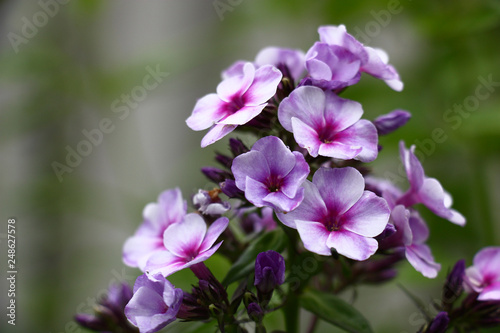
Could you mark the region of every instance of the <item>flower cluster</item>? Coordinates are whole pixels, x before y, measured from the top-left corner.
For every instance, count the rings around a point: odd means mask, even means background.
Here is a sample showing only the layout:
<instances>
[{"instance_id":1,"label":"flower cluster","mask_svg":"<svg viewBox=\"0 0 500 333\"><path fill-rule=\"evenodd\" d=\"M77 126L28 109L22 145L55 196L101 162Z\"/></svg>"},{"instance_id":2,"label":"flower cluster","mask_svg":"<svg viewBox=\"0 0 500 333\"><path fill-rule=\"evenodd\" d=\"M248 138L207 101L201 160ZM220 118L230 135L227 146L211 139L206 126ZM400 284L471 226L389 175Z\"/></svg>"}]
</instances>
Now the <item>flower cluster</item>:
<instances>
[{"instance_id":1,"label":"flower cluster","mask_svg":"<svg viewBox=\"0 0 500 333\"><path fill-rule=\"evenodd\" d=\"M363 72L382 80L393 90L402 91L403 84L385 52L361 44L341 25L319 27L319 40L308 51L271 47L263 49L252 62L239 60L222 72L222 81L214 92L199 99L186 123L193 131L208 130L201 142L201 148L211 145L234 131L249 134L253 143L247 146L240 138L229 138L229 155L217 153L215 159L220 167L205 167L201 170L216 186L211 190L200 189L192 195L191 213L179 189L170 189L160 194L157 203L148 204L143 211L144 222L124 244L123 262L144 272L136 281L133 293L123 313L142 332L155 332L178 318L187 321L216 321L220 332L246 332L245 323L253 322L256 332L265 332L265 315L278 309L284 309L286 332L297 332L299 304L318 317L342 328L351 327L350 331L371 332L369 325L355 309L334 295L362 283L382 283L397 276L396 264L404 258L425 277L434 278L441 269L426 243L431 230L419 213L417 204L422 204L438 216L460 226L465 226L466 219L452 207L451 197L436 179L427 177L413 147L408 148L400 142L400 158L406 172L409 186L406 191L387 180L374 177L365 164L376 160L381 149L378 138L391 133L407 123L411 116L406 110L394 110L371 121L365 118L362 103L339 96L345 89L359 82ZM455 299L443 301L438 314L420 331L425 332L443 332L461 312L475 309L477 315L466 324L498 323L491 309L500 301L500 249L488 247L477 255L471 268L457 266L448 279L445 294L453 294ZM175 288L166 278L189 267L199 281L190 292ZM233 264L222 281L217 279L203 262L217 252ZM457 298L465 290L471 294L459 309L452 308ZM304 274L295 269L307 263L314 266ZM230 298L227 287L236 281L238 285ZM331 318L331 310L350 315Z\"/></svg>"}]
</instances>

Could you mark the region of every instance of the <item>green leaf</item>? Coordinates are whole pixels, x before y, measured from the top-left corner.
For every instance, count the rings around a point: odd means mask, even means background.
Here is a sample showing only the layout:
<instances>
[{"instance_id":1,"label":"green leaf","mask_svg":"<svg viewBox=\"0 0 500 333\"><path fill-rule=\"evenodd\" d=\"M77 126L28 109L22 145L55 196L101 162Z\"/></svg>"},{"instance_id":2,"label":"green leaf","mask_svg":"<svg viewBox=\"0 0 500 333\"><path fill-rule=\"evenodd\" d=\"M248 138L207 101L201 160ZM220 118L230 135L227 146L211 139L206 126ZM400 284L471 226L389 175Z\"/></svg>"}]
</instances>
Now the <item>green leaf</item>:
<instances>
[{"instance_id":1,"label":"green leaf","mask_svg":"<svg viewBox=\"0 0 500 333\"><path fill-rule=\"evenodd\" d=\"M222 284L226 286L249 275L254 270L255 260L257 256L260 252L264 252L268 250L273 250L279 252L283 250L286 242L286 238L281 229L277 229L270 232L267 232L252 242L233 265L222 282Z\"/></svg>"},{"instance_id":2,"label":"green leaf","mask_svg":"<svg viewBox=\"0 0 500 333\"><path fill-rule=\"evenodd\" d=\"M302 307L316 315L320 318L348 332L355 333L373 333L369 323L363 315L351 305L332 294L328 294L313 290L306 290L300 297L300 303Z\"/></svg>"}]
</instances>

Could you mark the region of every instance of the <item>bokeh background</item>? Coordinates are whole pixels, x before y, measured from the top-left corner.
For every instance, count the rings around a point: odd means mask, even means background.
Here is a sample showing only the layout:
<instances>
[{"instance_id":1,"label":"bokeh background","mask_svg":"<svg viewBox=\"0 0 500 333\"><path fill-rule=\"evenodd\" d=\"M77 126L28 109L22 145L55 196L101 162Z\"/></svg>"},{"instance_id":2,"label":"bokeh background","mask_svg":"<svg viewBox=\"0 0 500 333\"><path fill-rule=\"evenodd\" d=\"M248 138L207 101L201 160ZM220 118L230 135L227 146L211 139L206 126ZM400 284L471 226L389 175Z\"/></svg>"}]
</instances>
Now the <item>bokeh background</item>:
<instances>
[{"instance_id":1,"label":"bokeh background","mask_svg":"<svg viewBox=\"0 0 500 333\"><path fill-rule=\"evenodd\" d=\"M496 0L442 0L438 1L384 0L345 1L253 0L121 1L78 0L6 0L0 1L0 243L2 276L7 271L6 222L11 216L17 219L17 318L15 327L6 324L6 278L0 279L1 332L83 332L70 321L76 312L88 312L110 283L124 278L132 283L140 272L121 264L121 246L140 224L143 207L165 189L180 186L186 199L199 188L211 188L199 171L200 166L213 165L213 150L225 151L227 140L203 150L198 146L203 133L190 131L184 123L198 98L213 91L220 80L220 71L239 59L252 60L261 48L271 45L307 50L318 38L317 26L331 24L344 24L367 45L384 48L406 85L400 94L391 90L382 82L365 75L359 84L347 90L345 96L362 102L368 120L397 108L411 110L413 117L407 126L380 140L385 149L371 166L378 176L396 175L400 164L397 149L399 139L418 146L427 175L438 178L454 199L454 207L467 217L468 223L463 229L420 209L431 228L430 244L443 271L433 281L423 277L404 262L399 279L380 287L360 287L355 305L371 321L376 332L416 332L422 321L417 309L397 286L397 281L422 298L429 307L433 298L440 296L440 287L451 264L463 257L470 266L473 255L483 246L500 245L500 2ZM98 128L102 119L109 119L112 128L92 150L59 178L54 171L54 162L66 164L68 149L75 149L85 137L82 131ZM123 110L122 96L141 86L150 68L169 73L138 102ZM173 283L186 289L194 280L189 273L174 275ZM220 277L229 265L218 256L209 262ZM175 323L166 332L189 332L197 326ZM431 141L436 129L447 139ZM496 82L488 88L480 88L484 79ZM280 317L270 318L279 325ZM475 98L478 88L482 97ZM453 112L462 106L462 113Z\"/></svg>"}]
</instances>

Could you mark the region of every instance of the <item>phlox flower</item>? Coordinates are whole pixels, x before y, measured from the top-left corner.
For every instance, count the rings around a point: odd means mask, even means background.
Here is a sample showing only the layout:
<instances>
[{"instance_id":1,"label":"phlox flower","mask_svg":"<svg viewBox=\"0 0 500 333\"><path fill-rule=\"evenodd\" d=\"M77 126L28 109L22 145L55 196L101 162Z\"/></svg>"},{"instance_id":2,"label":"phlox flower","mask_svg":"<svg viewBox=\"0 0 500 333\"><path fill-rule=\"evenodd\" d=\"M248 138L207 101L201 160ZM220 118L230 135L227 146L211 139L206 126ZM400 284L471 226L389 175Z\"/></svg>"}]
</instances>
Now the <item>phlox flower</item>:
<instances>
[{"instance_id":1,"label":"phlox flower","mask_svg":"<svg viewBox=\"0 0 500 333\"><path fill-rule=\"evenodd\" d=\"M172 225L165 230L163 237L163 244L165 249L157 252L151 256L146 264L145 270L152 274L160 273L166 277L176 272L202 262L206 260L214 254L221 245L222 241L214 245L217 239L228 225L229 221L226 217L219 217L207 230L207 225L201 216L195 213L191 213L186 215L183 221Z\"/></svg>"},{"instance_id":2,"label":"phlox flower","mask_svg":"<svg viewBox=\"0 0 500 333\"><path fill-rule=\"evenodd\" d=\"M390 220L396 228L396 233L388 238L386 241L398 243L395 245L403 246L405 250L405 254L407 259L412 266L426 277L431 278L435 278L440 270L441 265L435 262L430 249L425 243L429 236L429 229L418 213L414 210L410 211L401 205L397 205L392 211Z\"/></svg>"},{"instance_id":3,"label":"phlox flower","mask_svg":"<svg viewBox=\"0 0 500 333\"><path fill-rule=\"evenodd\" d=\"M404 142L400 141L400 153L401 159L404 165L410 186L407 192L397 200L397 204L403 204L406 208L418 203L423 204L435 214L443 218L447 219L451 222L464 227L466 222L465 218L457 211L451 209L452 201L451 195L445 192L439 181L434 178L429 178L425 176L422 165L415 155L415 146L413 145L410 150L406 149Z\"/></svg>"},{"instance_id":4,"label":"phlox flower","mask_svg":"<svg viewBox=\"0 0 500 333\"><path fill-rule=\"evenodd\" d=\"M366 73L383 80L394 90L399 91L403 90L403 85L396 70L388 63L388 55L382 50L364 46L351 35L347 33L344 25L337 26L325 26L319 27L320 42L316 42L308 51L305 56L306 60L305 62L309 75L305 82L326 89L334 90L343 88L354 84L358 82L362 72Z\"/></svg>"},{"instance_id":5,"label":"phlox flower","mask_svg":"<svg viewBox=\"0 0 500 333\"><path fill-rule=\"evenodd\" d=\"M479 293L478 300L482 301L493 300L500 301L500 247L486 247L476 254L473 259L473 265L465 270L464 287L470 291L472 290Z\"/></svg>"},{"instance_id":6,"label":"phlox flower","mask_svg":"<svg viewBox=\"0 0 500 333\"><path fill-rule=\"evenodd\" d=\"M303 185L305 189L304 200L296 209L286 214L278 213L277 215L281 222L288 226L297 230L307 250L323 255L331 255L331 249L335 250L340 254L355 260L365 260L375 253L378 248L378 244L374 237L380 234L385 228L389 220L390 210L385 200L368 191L364 191L364 179L360 172L351 167L333 169L321 168L314 174L312 182L306 181Z\"/></svg>"},{"instance_id":7,"label":"phlox flower","mask_svg":"<svg viewBox=\"0 0 500 333\"><path fill-rule=\"evenodd\" d=\"M301 187L301 185L309 174L309 167L301 153L290 151L278 137L269 136L260 139L255 143L250 151L240 155L235 158L232 165L232 171L235 178L236 186L241 190L245 192L245 198L258 207L268 206L280 211L288 212L296 208L302 200L304 191Z\"/></svg>"},{"instance_id":8,"label":"phlox flower","mask_svg":"<svg viewBox=\"0 0 500 333\"><path fill-rule=\"evenodd\" d=\"M152 333L158 331L175 320L183 299L183 291L175 287L160 274L153 275L147 274L143 274L137 278L134 286L132 299L128 303L125 308L125 314L131 323L138 327L141 333Z\"/></svg>"},{"instance_id":9,"label":"phlox flower","mask_svg":"<svg viewBox=\"0 0 500 333\"><path fill-rule=\"evenodd\" d=\"M303 86L296 89L286 98L281 103L278 110L278 118L282 126L289 132L293 132L295 140L301 148L306 148L311 156L315 157L319 155L346 160L355 159L365 162L372 162L378 155L378 141L377 128L368 120L360 119L363 113L361 105L356 102L338 97L335 93L311 86Z\"/></svg>"},{"instance_id":10,"label":"phlox flower","mask_svg":"<svg viewBox=\"0 0 500 333\"><path fill-rule=\"evenodd\" d=\"M197 101L191 116L186 121L187 125L193 130L198 131L210 128L209 132L205 136L201 142L201 146L205 147L219 140L231 132L239 125L245 124L261 113L270 98L276 93L277 87L281 80L282 74L278 69L273 66L269 65L262 66L257 69L252 63L247 62L243 64L241 71L235 70L217 86L217 93L208 94Z\"/></svg>"},{"instance_id":11,"label":"phlox flower","mask_svg":"<svg viewBox=\"0 0 500 333\"><path fill-rule=\"evenodd\" d=\"M133 236L127 239L123 248L123 260L126 265L133 267L137 267L143 271L146 263L150 256L159 251L164 250L163 239L164 231L171 225L182 221L187 211L187 202L182 198L182 194L179 188L163 191L159 196L157 203L151 203L146 206L143 211L143 216L144 220Z\"/></svg>"}]
</instances>

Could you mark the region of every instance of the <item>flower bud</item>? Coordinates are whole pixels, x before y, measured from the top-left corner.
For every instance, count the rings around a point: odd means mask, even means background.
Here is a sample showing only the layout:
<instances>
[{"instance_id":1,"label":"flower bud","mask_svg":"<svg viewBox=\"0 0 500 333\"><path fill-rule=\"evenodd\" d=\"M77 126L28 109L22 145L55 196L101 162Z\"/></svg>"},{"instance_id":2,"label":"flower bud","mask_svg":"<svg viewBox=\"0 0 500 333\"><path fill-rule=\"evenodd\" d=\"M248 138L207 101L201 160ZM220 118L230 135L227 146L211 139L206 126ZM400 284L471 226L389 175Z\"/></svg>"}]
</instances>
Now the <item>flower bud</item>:
<instances>
[{"instance_id":1,"label":"flower bud","mask_svg":"<svg viewBox=\"0 0 500 333\"><path fill-rule=\"evenodd\" d=\"M230 149L232 153L234 156L235 157L249 151L248 147L246 147L240 139L230 138L229 141Z\"/></svg>"},{"instance_id":2,"label":"flower bud","mask_svg":"<svg viewBox=\"0 0 500 333\"><path fill-rule=\"evenodd\" d=\"M464 289L463 284L464 277L465 271L465 260L459 260L455 265L452 270L449 274L445 283L443 287L442 299L442 303L444 308L449 308L453 303L462 293Z\"/></svg>"},{"instance_id":3,"label":"flower bud","mask_svg":"<svg viewBox=\"0 0 500 333\"><path fill-rule=\"evenodd\" d=\"M407 121L411 118L411 114L409 112L402 110L395 110L387 114L380 116L373 121L374 124L377 129L379 135L386 135L396 130L400 127L406 124Z\"/></svg>"},{"instance_id":4,"label":"flower bud","mask_svg":"<svg viewBox=\"0 0 500 333\"><path fill-rule=\"evenodd\" d=\"M260 305L254 302L248 305L247 310L248 315L251 320L257 323L259 323L261 322L264 315L264 312L260 306Z\"/></svg>"},{"instance_id":5,"label":"flower bud","mask_svg":"<svg viewBox=\"0 0 500 333\"><path fill-rule=\"evenodd\" d=\"M236 185L235 180L231 179L226 179L226 180L220 183L219 185L223 193L230 198L234 198L245 199L244 192L239 189Z\"/></svg>"},{"instance_id":6,"label":"flower bud","mask_svg":"<svg viewBox=\"0 0 500 333\"><path fill-rule=\"evenodd\" d=\"M449 318L447 313L445 312L441 312L436 315L436 316L432 321L426 331L424 332L429 333L444 333L448 327L449 322Z\"/></svg>"},{"instance_id":7,"label":"flower bud","mask_svg":"<svg viewBox=\"0 0 500 333\"><path fill-rule=\"evenodd\" d=\"M259 292L266 294L271 292L279 285L283 284L285 277L285 265L284 258L277 252L271 250L264 252L258 254L255 265L255 279L254 284L257 288Z\"/></svg>"},{"instance_id":8,"label":"flower bud","mask_svg":"<svg viewBox=\"0 0 500 333\"><path fill-rule=\"evenodd\" d=\"M224 182L227 178L232 178L232 176L229 172L213 167L203 167L202 169L201 167L201 172L209 179L216 183Z\"/></svg>"}]
</instances>

